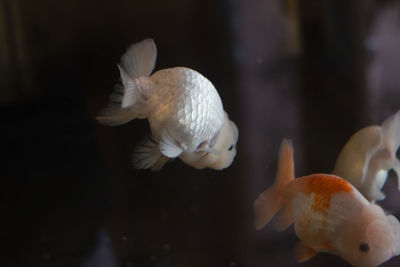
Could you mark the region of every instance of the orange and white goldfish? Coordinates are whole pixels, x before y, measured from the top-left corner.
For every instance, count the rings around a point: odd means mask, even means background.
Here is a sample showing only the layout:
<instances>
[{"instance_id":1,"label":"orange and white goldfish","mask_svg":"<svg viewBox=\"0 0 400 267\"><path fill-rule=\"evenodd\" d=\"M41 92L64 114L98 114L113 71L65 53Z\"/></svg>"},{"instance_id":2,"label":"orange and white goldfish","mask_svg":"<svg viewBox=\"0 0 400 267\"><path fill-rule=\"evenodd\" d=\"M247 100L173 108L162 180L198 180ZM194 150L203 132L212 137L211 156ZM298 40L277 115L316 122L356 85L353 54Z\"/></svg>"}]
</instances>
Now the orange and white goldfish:
<instances>
[{"instance_id":1,"label":"orange and white goldfish","mask_svg":"<svg viewBox=\"0 0 400 267\"><path fill-rule=\"evenodd\" d=\"M296 248L296 258L299 262L303 262L311 258L319 252L325 252L340 256L354 266L370 267L377 266L395 256L400 254L400 223L394 216L385 214L381 207L368 201L347 181L337 176L329 174L314 174L294 179L294 167L292 146L287 140L283 140L280 151L278 171L275 183L264 192L259 195L254 204L255 220L255 227L259 230L265 226L276 214L275 221L278 230L284 230L294 223L294 229L300 241Z\"/></svg>"},{"instance_id":2,"label":"orange and white goldfish","mask_svg":"<svg viewBox=\"0 0 400 267\"><path fill-rule=\"evenodd\" d=\"M236 155L236 145L238 138L238 129L225 112L219 95L212 83L198 72L185 67L178 67L159 70L150 76L155 66L157 51L155 43L152 39L146 39L138 43L132 45L122 57L119 67L123 88L117 86L111 97L109 106L101 112L97 119L102 124L112 126L123 124L137 118L147 118L151 128L151 135L146 138L135 148L133 160L136 168L145 169L160 170L169 159L178 157L187 164L196 168L201 169L206 167L220 170L229 167Z\"/></svg>"}]
</instances>

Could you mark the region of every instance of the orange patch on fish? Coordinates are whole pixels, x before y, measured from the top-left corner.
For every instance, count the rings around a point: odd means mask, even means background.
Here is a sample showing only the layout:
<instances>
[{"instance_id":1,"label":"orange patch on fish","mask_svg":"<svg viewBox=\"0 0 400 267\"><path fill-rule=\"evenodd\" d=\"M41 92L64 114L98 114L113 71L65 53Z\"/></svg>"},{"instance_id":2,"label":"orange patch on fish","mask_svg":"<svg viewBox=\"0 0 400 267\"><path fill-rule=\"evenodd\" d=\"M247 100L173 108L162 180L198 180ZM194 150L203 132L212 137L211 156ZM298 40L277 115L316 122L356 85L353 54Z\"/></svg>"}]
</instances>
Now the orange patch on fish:
<instances>
[{"instance_id":1,"label":"orange patch on fish","mask_svg":"<svg viewBox=\"0 0 400 267\"><path fill-rule=\"evenodd\" d=\"M345 180L336 176L324 174L316 174L304 177L301 182L305 187L305 193L309 195L314 195L314 200L313 204L310 209L314 212L319 212L327 215L329 209L332 196L337 193L342 192L353 192L352 186Z\"/></svg>"}]
</instances>

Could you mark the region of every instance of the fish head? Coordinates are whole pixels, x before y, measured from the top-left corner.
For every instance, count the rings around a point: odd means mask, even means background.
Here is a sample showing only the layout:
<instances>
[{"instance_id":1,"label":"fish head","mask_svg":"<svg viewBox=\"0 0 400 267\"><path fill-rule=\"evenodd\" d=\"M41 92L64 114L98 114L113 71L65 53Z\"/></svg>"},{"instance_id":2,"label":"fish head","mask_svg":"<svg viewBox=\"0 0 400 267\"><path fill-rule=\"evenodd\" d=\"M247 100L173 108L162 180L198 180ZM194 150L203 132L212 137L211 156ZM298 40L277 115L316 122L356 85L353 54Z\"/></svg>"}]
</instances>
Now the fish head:
<instances>
[{"instance_id":1,"label":"fish head","mask_svg":"<svg viewBox=\"0 0 400 267\"><path fill-rule=\"evenodd\" d=\"M225 112L225 120L221 129L218 134L212 147L209 146L209 143L203 142L196 151L185 151L178 157L187 164L198 169L209 168L220 170L224 169L230 166L234 159L236 155L236 146L238 139L238 130L234 122L229 119Z\"/></svg>"},{"instance_id":2,"label":"fish head","mask_svg":"<svg viewBox=\"0 0 400 267\"><path fill-rule=\"evenodd\" d=\"M239 134L238 129L234 122L230 120L226 114L224 123L218 135L215 143L213 147L213 151L207 155L210 159L207 167L218 170L224 169L230 166L234 159L236 155L237 151L237 143Z\"/></svg>"},{"instance_id":3,"label":"fish head","mask_svg":"<svg viewBox=\"0 0 400 267\"><path fill-rule=\"evenodd\" d=\"M379 265L393 257L400 254L400 223L393 215L385 215L382 209L376 205L372 204L370 206L363 208L359 216L356 216L346 223L338 234L339 241L337 247L339 251L338 254L354 266L373 267Z\"/></svg>"}]
</instances>

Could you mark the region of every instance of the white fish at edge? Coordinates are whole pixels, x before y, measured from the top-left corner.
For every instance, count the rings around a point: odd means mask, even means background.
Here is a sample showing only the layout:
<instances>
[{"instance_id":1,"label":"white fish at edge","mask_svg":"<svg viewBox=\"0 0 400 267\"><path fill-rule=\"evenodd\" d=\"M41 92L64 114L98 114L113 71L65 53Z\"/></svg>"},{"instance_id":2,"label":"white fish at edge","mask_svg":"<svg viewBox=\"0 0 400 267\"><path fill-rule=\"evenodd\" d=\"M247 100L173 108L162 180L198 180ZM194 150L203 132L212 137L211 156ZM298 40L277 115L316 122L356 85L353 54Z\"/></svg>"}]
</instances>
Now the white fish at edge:
<instances>
[{"instance_id":1,"label":"white fish at edge","mask_svg":"<svg viewBox=\"0 0 400 267\"><path fill-rule=\"evenodd\" d=\"M377 201L385 199L385 195L382 190L388 176L389 170L393 169L397 176L398 184L398 188L400 191L400 162L396 155L400 146L400 111L397 112L385 120L381 126L376 125L365 127L358 131L350 138L342 149L336 161L334 169L332 173L344 178L354 185L369 201Z\"/></svg>"},{"instance_id":2,"label":"white fish at edge","mask_svg":"<svg viewBox=\"0 0 400 267\"><path fill-rule=\"evenodd\" d=\"M238 130L235 124L228 118L219 95L212 83L198 72L185 67L177 67L159 70L150 76L155 66L157 51L155 43L152 39L146 39L138 43L133 44L121 58L121 63L119 67L123 88L117 85L110 97L110 104L95 118L103 125L114 126L123 124L137 118L142 119L148 119L152 132L140 142L134 150L133 157L134 166L139 169L146 169L159 170L171 159L179 157L185 163L198 169L209 168L220 170L229 167L236 155L236 146L238 139Z\"/></svg>"}]
</instances>

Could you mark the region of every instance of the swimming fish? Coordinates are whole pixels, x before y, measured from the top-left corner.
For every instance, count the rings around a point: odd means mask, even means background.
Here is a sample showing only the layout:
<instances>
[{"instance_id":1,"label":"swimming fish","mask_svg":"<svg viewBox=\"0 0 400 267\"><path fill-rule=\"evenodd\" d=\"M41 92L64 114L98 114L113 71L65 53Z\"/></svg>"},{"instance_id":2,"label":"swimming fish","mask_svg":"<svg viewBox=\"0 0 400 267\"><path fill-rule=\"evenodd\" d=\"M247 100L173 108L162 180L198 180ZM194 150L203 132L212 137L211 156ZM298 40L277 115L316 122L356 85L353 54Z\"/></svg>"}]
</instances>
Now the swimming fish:
<instances>
[{"instance_id":1,"label":"swimming fish","mask_svg":"<svg viewBox=\"0 0 400 267\"><path fill-rule=\"evenodd\" d=\"M371 126L363 128L354 134L348 141L342 149L336 161L334 169L332 173L346 179L351 183L370 201L382 200L386 197L381 190L385 183L390 169L393 169L397 175L399 189L400 191L400 162L396 155L400 145L400 110L397 113L391 116L383 122L382 126Z\"/></svg>"},{"instance_id":2,"label":"swimming fish","mask_svg":"<svg viewBox=\"0 0 400 267\"><path fill-rule=\"evenodd\" d=\"M119 69L123 86L117 86L111 95L109 106L102 110L97 118L101 124L112 126L123 124L137 118L148 120L151 130L151 134L143 139L134 150L133 157L134 166L139 169L146 169L159 170L171 159L179 157L183 162L198 169L209 168L220 170L229 167L236 155L236 146L238 139L238 130L234 122L229 119L228 114L224 111L222 102L218 93L212 83L198 72L185 67L178 67L163 69L151 74L155 66L157 51L156 45L152 39L146 39L138 43L132 45L122 57Z\"/></svg>"},{"instance_id":3,"label":"swimming fish","mask_svg":"<svg viewBox=\"0 0 400 267\"><path fill-rule=\"evenodd\" d=\"M377 266L395 256L400 254L400 223L394 216L385 214L381 207L368 201L348 182L342 178L329 174L314 174L294 179L294 168L292 147L288 140L284 139L281 145L278 170L275 183L264 192L260 194L254 203L255 226L258 231L269 223L275 215L275 224L278 230L284 230L294 223L295 231L300 240L295 251L297 261L302 262L309 260L319 252L324 252L338 255L354 266L370 267Z\"/></svg>"}]
</instances>

